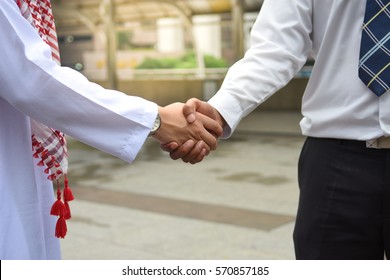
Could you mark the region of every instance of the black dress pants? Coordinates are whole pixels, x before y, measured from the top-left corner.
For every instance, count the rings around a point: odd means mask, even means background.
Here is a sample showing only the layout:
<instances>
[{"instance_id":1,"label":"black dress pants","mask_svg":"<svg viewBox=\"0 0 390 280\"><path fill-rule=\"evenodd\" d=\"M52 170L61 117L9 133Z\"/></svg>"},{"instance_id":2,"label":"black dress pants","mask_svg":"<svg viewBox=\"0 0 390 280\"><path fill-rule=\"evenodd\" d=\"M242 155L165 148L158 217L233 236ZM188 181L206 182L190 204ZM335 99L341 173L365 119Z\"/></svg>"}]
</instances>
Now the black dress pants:
<instances>
[{"instance_id":1,"label":"black dress pants","mask_svg":"<svg viewBox=\"0 0 390 280\"><path fill-rule=\"evenodd\" d=\"M380 149L366 148L364 141L316 138L308 137L304 143L299 161L298 174L300 193L299 204L296 223L293 236L296 255L296 259L349 260L360 260L390 259L390 149Z\"/></svg>"}]
</instances>

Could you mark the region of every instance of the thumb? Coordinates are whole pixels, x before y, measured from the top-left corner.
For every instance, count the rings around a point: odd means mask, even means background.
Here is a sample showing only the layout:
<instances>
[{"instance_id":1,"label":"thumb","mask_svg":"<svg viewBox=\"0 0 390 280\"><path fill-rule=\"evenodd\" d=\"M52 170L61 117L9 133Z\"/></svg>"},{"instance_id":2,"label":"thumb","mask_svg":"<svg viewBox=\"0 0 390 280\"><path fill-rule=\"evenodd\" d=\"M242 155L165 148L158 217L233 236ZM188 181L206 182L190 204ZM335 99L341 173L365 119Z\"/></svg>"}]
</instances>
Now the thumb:
<instances>
[{"instance_id":1,"label":"thumb","mask_svg":"<svg viewBox=\"0 0 390 280\"><path fill-rule=\"evenodd\" d=\"M188 123L192 123L195 122L196 118L196 112L202 102L198 99L194 98L190 98L184 105L183 108L183 114L185 117Z\"/></svg>"}]
</instances>

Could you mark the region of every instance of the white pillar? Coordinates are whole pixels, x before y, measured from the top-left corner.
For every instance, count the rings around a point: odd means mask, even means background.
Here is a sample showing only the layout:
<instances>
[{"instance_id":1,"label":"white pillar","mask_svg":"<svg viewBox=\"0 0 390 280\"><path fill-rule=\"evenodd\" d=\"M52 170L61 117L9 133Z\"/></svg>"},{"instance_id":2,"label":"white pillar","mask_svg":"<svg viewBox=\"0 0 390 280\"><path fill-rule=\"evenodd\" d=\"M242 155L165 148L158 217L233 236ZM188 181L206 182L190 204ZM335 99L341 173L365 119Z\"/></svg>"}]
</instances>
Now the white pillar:
<instances>
[{"instance_id":1,"label":"white pillar","mask_svg":"<svg viewBox=\"0 0 390 280\"><path fill-rule=\"evenodd\" d=\"M104 20L106 35L107 44L106 46L107 72L108 84L111 89L117 89L117 85L116 62L116 39L115 16L115 0L106 0L103 2L104 6Z\"/></svg>"},{"instance_id":2,"label":"white pillar","mask_svg":"<svg viewBox=\"0 0 390 280\"><path fill-rule=\"evenodd\" d=\"M180 18L162 18L157 20L157 48L158 52L163 53L183 53L185 49L184 34L184 26Z\"/></svg>"},{"instance_id":3,"label":"white pillar","mask_svg":"<svg viewBox=\"0 0 390 280\"><path fill-rule=\"evenodd\" d=\"M106 48L107 42L105 30L105 26L101 24L99 26L98 24L95 28L93 39L94 45L94 51L99 52L104 52Z\"/></svg>"},{"instance_id":4,"label":"white pillar","mask_svg":"<svg viewBox=\"0 0 390 280\"><path fill-rule=\"evenodd\" d=\"M220 17L217 15L204 15L200 16L194 16L192 21L194 26L194 35L200 50L203 54L207 54L212 55L216 57L221 58L222 54L221 53L221 30Z\"/></svg>"},{"instance_id":5,"label":"white pillar","mask_svg":"<svg viewBox=\"0 0 390 280\"><path fill-rule=\"evenodd\" d=\"M235 60L238 60L242 58L244 54L244 27L243 22L244 12L243 1L239 0L231 0L232 4L232 23L233 43L235 55Z\"/></svg>"},{"instance_id":6,"label":"white pillar","mask_svg":"<svg viewBox=\"0 0 390 280\"><path fill-rule=\"evenodd\" d=\"M253 26L255 22L258 15L258 13L256 12L254 13L248 13L244 14L244 25L243 23L244 29L244 51L246 51L249 49L250 45L250 33Z\"/></svg>"}]
</instances>

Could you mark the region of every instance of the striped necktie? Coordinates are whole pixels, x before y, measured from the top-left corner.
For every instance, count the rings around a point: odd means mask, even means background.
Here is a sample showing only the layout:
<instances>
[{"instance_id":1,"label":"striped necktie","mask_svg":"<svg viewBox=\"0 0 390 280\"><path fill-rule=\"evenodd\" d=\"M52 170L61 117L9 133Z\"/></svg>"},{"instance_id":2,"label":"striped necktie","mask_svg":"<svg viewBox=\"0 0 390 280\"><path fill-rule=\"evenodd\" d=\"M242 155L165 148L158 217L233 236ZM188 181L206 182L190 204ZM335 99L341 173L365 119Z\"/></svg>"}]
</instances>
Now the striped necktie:
<instances>
[{"instance_id":1,"label":"striped necktie","mask_svg":"<svg viewBox=\"0 0 390 280\"><path fill-rule=\"evenodd\" d=\"M380 96L389 90L390 80L390 0L367 0L363 28L360 53L359 70L359 78L378 96Z\"/></svg>"}]
</instances>

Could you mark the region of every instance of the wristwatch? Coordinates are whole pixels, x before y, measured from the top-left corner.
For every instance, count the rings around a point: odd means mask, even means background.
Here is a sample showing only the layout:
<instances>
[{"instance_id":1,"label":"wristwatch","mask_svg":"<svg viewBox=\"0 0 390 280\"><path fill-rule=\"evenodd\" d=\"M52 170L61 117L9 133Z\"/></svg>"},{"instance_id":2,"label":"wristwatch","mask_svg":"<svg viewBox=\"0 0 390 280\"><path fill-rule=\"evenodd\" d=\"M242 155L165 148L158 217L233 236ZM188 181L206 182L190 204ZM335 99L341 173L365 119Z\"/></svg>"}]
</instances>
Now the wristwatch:
<instances>
[{"instance_id":1,"label":"wristwatch","mask_svg":"<svg viewBox=\"0 0 390 280\"><path fill-rule=\"evenodd\" d=\"M154 123L152 128L149 133L148 137L151 137L152 136L157 132L161 125L161 119L158 113L157 114L157 115Z\"/></svg>"}]
</instances>

